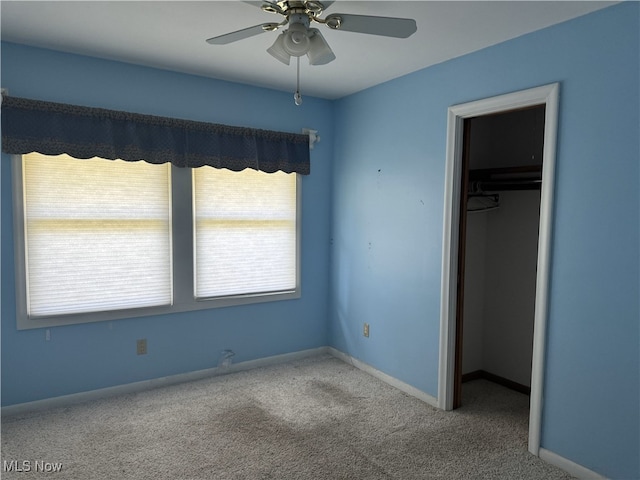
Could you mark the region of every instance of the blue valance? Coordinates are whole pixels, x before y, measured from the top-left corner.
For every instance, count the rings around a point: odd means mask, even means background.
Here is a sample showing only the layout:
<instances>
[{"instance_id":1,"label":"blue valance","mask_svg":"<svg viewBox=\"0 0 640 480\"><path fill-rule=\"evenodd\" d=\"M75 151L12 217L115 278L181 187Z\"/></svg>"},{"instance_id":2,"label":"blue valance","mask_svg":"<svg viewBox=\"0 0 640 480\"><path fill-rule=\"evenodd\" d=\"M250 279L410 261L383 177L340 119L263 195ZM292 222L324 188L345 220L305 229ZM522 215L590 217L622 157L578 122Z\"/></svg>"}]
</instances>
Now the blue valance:
<instances>
[{"instance_id":1,"label":"blue valance","mask_svg":"<svg viewBox=\"0 0 640 480\"><path fill-rule=\"evenodd\" d=\"M170 162L176 166L193 168L206 165L238 171L249 168L270 173L280 170L289 173L310 174L309 139L306 135L230 126L95 108L3 96L2 101L2 151L11 154L22 154L34 152L50 155L66 154L78 158L98 157L131 161L143 160L155 164Z\"/></svg>"}]
</instances>

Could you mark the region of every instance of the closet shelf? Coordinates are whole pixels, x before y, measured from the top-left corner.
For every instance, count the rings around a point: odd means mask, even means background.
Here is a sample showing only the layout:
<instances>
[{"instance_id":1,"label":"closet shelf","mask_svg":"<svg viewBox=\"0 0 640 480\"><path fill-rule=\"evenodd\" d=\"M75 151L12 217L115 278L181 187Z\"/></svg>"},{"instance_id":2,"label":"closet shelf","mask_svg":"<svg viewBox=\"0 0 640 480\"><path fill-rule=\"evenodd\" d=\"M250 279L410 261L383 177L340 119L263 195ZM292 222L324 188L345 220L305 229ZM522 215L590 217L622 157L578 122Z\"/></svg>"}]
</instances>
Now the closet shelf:
<instances>
[{"instance_id":1,"label":"closet shelf","mask_svg":"<svg viewBox=\"0 0 640 480\"><path fill-rule=\"evenodd\" d=\"M532 165L530 166L500 168L480 169L470 170L468 178L468 196L481 196L489 192L521 190L540 190L542 183L542 165Z\"/></svg>"}]
</instances>

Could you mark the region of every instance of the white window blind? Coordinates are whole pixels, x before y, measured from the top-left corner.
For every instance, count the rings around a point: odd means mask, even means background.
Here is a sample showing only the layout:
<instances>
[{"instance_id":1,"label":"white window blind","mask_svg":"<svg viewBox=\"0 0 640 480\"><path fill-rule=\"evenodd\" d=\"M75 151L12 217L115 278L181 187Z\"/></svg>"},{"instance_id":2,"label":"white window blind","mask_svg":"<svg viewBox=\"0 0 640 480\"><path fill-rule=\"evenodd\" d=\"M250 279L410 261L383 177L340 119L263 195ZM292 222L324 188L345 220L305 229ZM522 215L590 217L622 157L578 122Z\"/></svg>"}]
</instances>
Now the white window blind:
<instances>
[{"instance_id":1,"label":"white window blind","mask_svg":"<svg viewBox=\"0 0 640 480\"><path fill-rule=\"evenodd\" d=\"M23 178L27 312L32 317L91 312L172 304L172 298L170 166L99 159L75 159L66 155L48 156L33 153L23 156Z\"/></svg>"},{"instance_id":2,"label":"white window blind","mask_svg":"<svg viewBox=\"0 0 640 480\"><path fill-rule=\"evenodd\" d=\"M194 260L195 280L195 297L200 298L292 291L296 289L297 276L296 201L296 174L279 172L269 174L249 169L239 172L202 167L193 170L195 256Z\"/></svg>"}]
</instances>

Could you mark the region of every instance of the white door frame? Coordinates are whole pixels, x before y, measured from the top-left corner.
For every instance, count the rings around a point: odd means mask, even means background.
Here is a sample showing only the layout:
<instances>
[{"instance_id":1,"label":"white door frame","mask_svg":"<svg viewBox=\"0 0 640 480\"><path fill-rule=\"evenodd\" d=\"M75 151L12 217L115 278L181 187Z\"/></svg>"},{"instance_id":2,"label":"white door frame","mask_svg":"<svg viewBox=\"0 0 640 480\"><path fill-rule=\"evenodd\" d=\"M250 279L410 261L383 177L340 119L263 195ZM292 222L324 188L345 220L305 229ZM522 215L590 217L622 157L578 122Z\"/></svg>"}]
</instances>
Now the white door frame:
<instances>
[{"instance_id":1,"label":"white door frame","mask_svg":"<svg viewBox=\"0 0 640 480\"><path fill-rule=\"evenodd\" d=\"M528 448L532 454L539 455L540 443L547 314L550 262L551 235L559 93L559 84L555 83L530 89L453 106L448 109L443 238L442 281L438 406L445 410L453 409L458 257L458 244L462 166L463 127L464 119L538 105L545 105L545 118L542 181L537 266L535 307Z\"/></svg>"}]
</instances>

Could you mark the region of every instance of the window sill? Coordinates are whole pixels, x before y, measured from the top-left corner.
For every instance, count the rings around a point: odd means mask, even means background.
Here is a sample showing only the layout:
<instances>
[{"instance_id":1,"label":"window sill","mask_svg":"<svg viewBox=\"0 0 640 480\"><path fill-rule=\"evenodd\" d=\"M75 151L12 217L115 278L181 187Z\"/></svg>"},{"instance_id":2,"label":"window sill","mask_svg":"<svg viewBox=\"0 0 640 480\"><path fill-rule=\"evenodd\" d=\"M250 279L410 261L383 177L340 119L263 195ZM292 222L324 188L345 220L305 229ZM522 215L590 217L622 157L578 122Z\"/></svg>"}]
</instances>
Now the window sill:
<instances>
[{"instance_id":1,"label":"window sill","mask_svg":"<svg viewBox=\"0 0 640 480\"><path fill-rule=\"evenodd\" d=\"M18 313L17 324L17 329L22 330L54 327L59 326L110 321L141 317L167 315L178 313L205 310L213 310L218 308L297 299L301 297L300 288L292 291L222 297L207 299L195 299L191 302L166 306L147 307L132 309L82 313L77 314L35 317L30 317L24 313Z\"/></svg>"}]
</instances>

